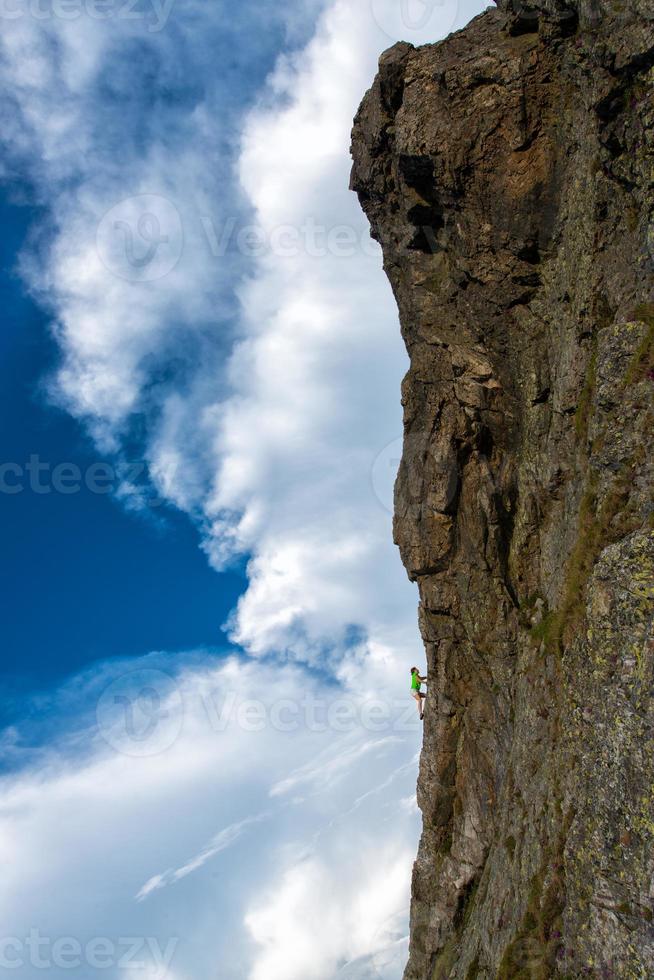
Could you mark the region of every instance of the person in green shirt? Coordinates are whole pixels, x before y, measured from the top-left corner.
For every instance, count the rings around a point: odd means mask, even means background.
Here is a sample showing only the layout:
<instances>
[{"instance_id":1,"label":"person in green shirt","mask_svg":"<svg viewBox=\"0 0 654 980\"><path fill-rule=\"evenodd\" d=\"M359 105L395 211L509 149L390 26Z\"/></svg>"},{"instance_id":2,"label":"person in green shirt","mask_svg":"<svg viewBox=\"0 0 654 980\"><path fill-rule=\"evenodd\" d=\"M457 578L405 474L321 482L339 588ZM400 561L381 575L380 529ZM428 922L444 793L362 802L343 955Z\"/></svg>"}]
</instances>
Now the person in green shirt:
<instances>
[{"instance_id":1,"label":"person in green shirt","mask_svg":"<svg viewBox=\"0 0 654 980\"><path fill-rule=\"evenodd\" d=\"M420 675L417 667L411 667L411 694L416 699L420 718L422 721L424 717L424 709L423 702L426 696L426 694L421 691L421 684L427 681L427 676L423 677Z\"/></svg>"}]
</instances>

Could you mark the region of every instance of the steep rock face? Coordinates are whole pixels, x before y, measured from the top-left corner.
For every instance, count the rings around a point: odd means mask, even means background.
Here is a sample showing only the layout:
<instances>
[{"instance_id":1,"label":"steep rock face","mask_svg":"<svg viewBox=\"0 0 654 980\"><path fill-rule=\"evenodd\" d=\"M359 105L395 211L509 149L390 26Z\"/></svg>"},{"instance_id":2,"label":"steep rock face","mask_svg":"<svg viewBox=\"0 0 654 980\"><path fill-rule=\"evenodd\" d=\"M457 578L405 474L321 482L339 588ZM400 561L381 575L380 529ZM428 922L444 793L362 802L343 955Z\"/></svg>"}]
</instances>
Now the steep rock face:
<instances>
[{"instance_id":1,"label":"steep rock face","mask_svg":"<svg viewBox=\"0 0 654 980\"><path fill-rule=\"evenodd\" d=\"M354 122L352 184L383 248L385 268L397 301L411 366L403 385L406 444L396 486L395 536L409 575L420 584L420 620L430 678L418 788L424 826L413 876L410 958L404 979L581 976L654 977L654 624L654 547L652 438L654 407L654 9L649 0L500 0L500 4L442 43L415 48L402 42L386 52Z\"/></svg>"}]
</instances>

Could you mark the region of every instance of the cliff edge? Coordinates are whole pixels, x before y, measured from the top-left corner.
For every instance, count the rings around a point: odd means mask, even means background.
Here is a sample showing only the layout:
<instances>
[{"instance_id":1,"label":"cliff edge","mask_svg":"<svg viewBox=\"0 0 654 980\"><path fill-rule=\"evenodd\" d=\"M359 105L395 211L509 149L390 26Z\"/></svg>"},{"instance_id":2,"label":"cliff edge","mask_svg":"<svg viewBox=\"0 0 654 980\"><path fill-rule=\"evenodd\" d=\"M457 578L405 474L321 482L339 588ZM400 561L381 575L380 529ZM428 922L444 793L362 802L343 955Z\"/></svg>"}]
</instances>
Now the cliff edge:
<instances>
[{"instance_id":1,"label":"cliff edge","mask_svg":"<svg viewBox=\"0 0 654 980\"><path fill-rule=\"evenodd\" d=\"M352 183L384 253L384 264L396 298L411 365L403 384L404 451L396 486L394 533L409 575L420 586L419 616L430 680L418 785L423 830L413 874L410 957L404 980L576 977L654 977L654 511L652 503L654 394L654 7L650 0L501 0L491 9L442 42L417 48L402 42L386 52L354 122Z\"/></svg>"}]
</instances>

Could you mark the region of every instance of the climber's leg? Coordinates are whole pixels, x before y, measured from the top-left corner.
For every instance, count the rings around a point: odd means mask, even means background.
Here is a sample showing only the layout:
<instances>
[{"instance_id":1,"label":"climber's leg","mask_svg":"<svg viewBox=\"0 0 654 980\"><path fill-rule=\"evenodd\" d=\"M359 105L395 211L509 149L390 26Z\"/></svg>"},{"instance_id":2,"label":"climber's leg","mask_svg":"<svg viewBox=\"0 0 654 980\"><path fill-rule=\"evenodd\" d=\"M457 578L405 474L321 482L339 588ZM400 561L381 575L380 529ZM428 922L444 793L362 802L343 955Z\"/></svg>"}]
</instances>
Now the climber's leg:
<instances>
[{"instance_id":1,"label":"climber's leg","mask_svg":"<svg viewBox=\"0 0 654 980\"><path fill-rule=\"evenodd\" d=\"M425 695L416 691L412 695L415 699L417 703L418 713L422 721L423 715L423 700Z\"/></svg>"}]
</instances>

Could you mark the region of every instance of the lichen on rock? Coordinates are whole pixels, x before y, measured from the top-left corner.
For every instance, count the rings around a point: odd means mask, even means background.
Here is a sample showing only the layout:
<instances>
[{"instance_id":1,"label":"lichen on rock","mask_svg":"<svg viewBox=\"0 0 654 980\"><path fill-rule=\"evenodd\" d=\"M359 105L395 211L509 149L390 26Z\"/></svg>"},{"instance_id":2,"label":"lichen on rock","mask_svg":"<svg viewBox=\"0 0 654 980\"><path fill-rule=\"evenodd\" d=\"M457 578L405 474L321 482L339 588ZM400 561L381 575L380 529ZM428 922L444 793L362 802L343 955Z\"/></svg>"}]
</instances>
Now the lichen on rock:
<instances>
[{"instance_id":1,"label":"lichen on rock","mask_svg":"<svg viewBox=\"0 0 654 980\"><path fill-rule=\"evenodd\" d=\"M386 52L354 122L352 182L383 251L411 364L402 389L406 441L395 490L394 534L409 576L420 586L420 620L430 679L418 788L424 828L413 873L410 957L404 979L579 976L642 978L654 976L654 524L652 440L654 410L654 9L647 0L502 0L444 42L417 48L401 42Z\"/></svg>"}]
</instances>

